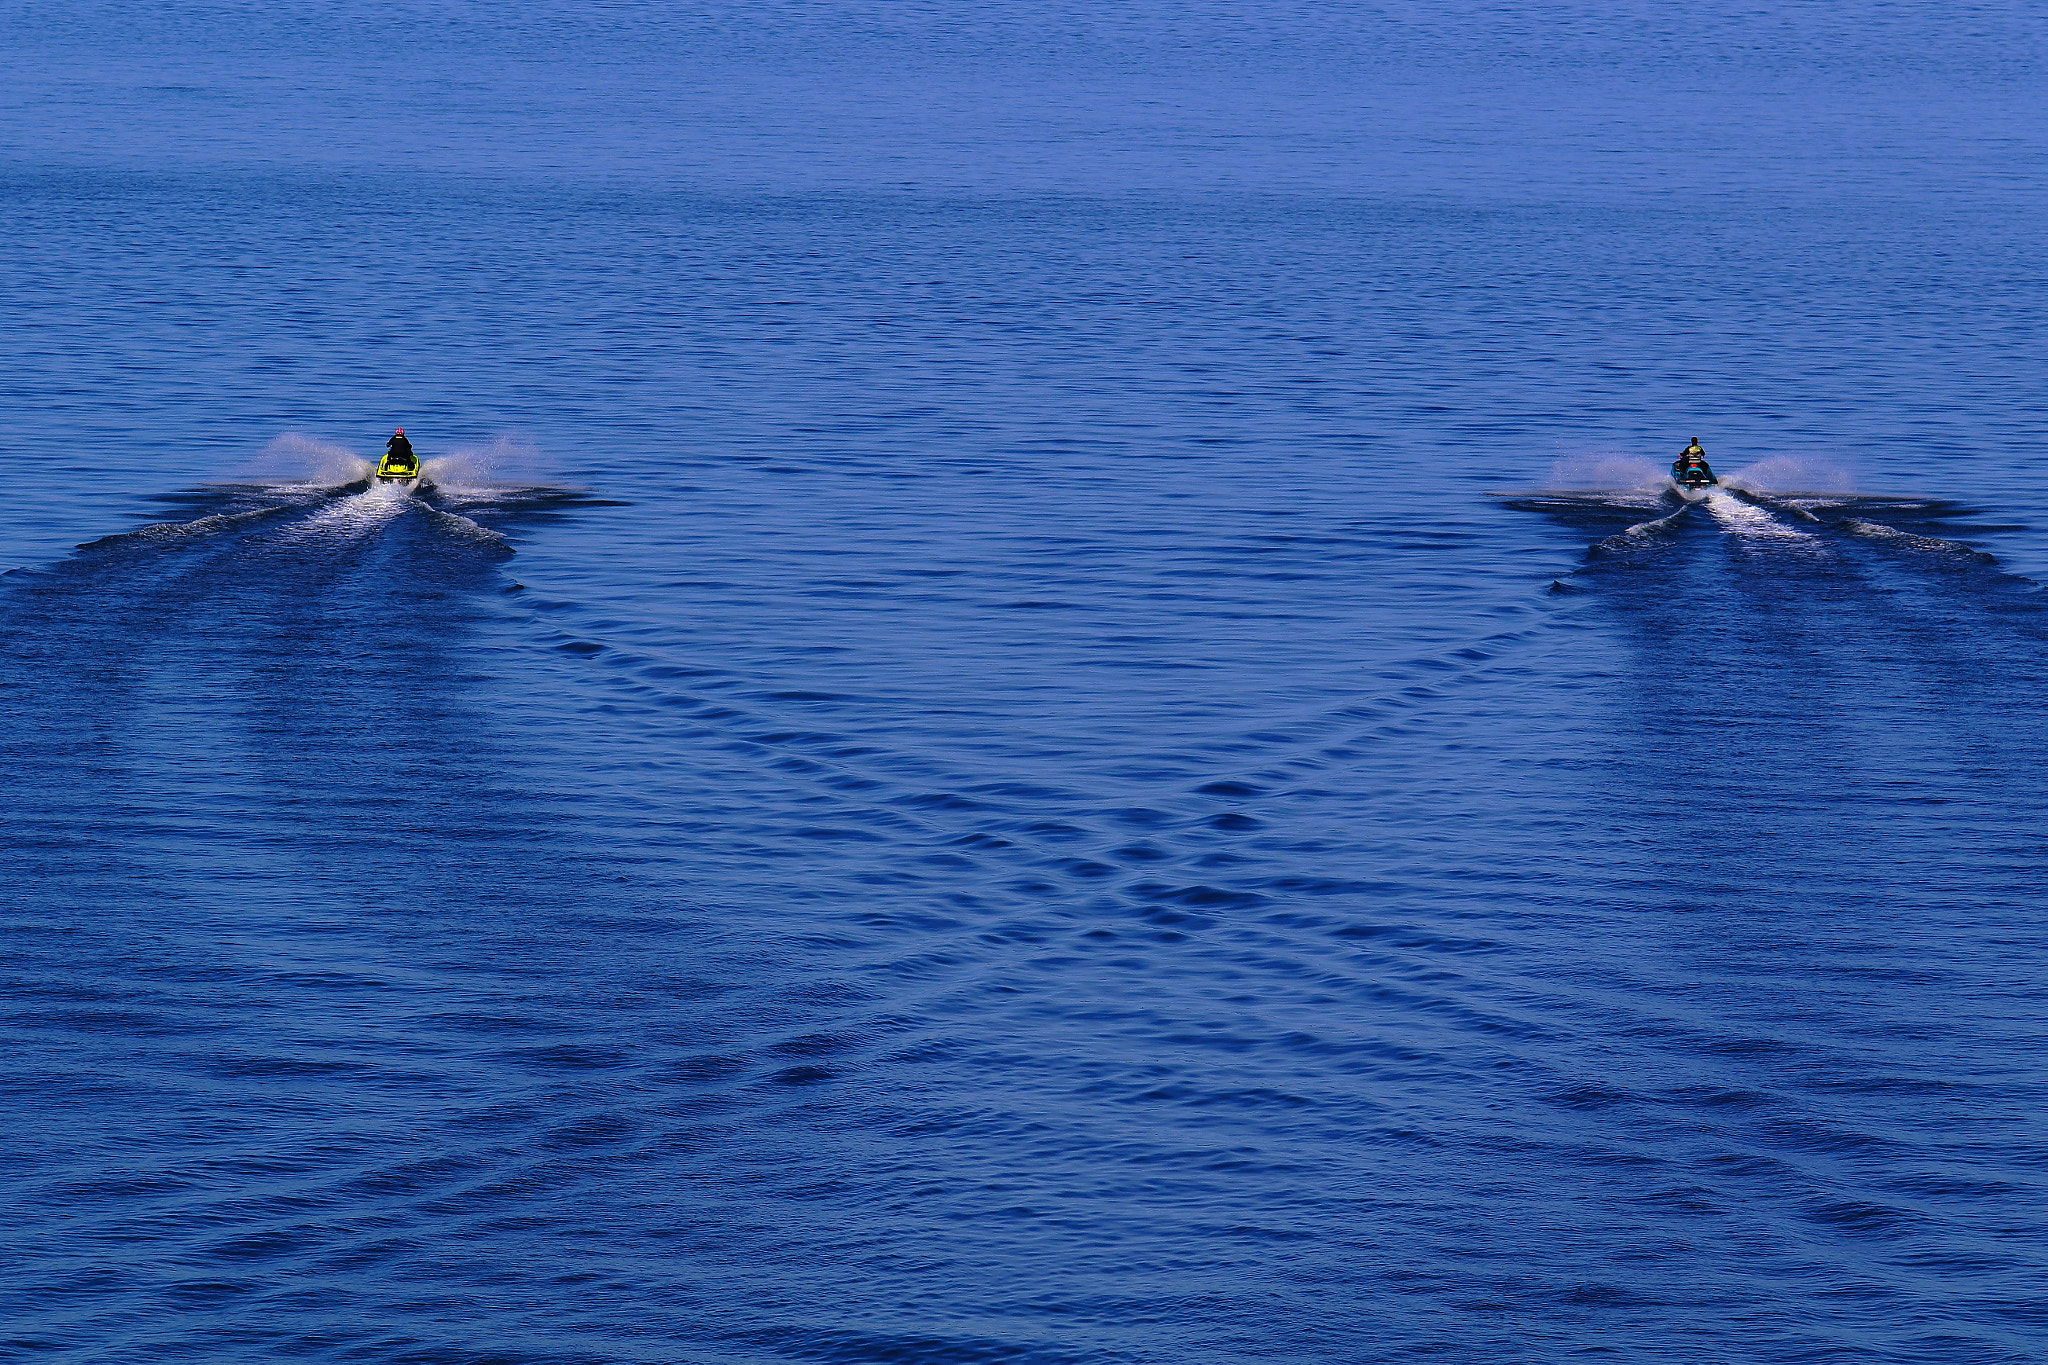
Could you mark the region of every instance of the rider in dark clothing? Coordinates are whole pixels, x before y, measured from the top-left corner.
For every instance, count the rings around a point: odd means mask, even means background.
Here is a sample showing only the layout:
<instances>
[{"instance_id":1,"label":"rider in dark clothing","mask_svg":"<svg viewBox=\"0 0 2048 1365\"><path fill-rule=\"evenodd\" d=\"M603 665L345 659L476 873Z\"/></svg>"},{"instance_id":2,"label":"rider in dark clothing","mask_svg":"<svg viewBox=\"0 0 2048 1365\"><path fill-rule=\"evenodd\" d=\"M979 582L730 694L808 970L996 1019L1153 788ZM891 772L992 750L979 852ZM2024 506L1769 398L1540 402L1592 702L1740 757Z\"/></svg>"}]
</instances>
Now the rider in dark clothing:
<instances>
[{"instance_id":1,"label":"rider in dark clothing","mask_svg":"<svg viewBox=\"0 0 2048 1365\"><path fill-rule=\"evenodd\" d=\"M382 471L393 473L411 473L417 471L418 462L411 445L402 428L398 428L387 444L387 453L382 464Z\"/></svg>"},{"instance_id":2,"label":"rider in dark clothing","mask_svg":"<svg viewBox=\"0 0 2048 1365\"><path fill-rule=\"evenodd\" d=\"M1703 449L1695 436L1689 445L1672 464L1673 480L1684 485L1692 478L1703 476L1706 482L1715 482L1715 477L1706 461Z\"/></svg>"}]
</instances>

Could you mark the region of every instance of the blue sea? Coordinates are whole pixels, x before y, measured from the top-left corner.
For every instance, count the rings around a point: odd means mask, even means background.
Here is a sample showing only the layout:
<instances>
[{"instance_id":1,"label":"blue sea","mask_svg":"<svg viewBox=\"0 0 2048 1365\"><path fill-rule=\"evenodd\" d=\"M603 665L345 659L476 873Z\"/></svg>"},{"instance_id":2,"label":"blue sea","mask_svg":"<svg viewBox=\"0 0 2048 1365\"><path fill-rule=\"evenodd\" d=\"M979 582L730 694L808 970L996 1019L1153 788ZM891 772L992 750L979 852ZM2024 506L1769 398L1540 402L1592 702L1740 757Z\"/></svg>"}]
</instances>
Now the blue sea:
<instances>
[{"instance_id":1,"label":"blue sea","mask_svg":"<svg viewBox=\"0 0 2048 1365\"><path fill-rule=\"evenodd\" d=\"M2024 1365L2048 1358L2048 501L2041 454L2048 401L2048 17L2037 5L1440 3L737 0L730 4L54 0L8 7L0 111L0 716L0 1360L72 1365L305 1361L422 1365L1560 1365ZM427 461L417 487L368 477L395 426ZM1721 483L1683 494L1666 466L1696 436Z\"/></svg>"}]
</instances>

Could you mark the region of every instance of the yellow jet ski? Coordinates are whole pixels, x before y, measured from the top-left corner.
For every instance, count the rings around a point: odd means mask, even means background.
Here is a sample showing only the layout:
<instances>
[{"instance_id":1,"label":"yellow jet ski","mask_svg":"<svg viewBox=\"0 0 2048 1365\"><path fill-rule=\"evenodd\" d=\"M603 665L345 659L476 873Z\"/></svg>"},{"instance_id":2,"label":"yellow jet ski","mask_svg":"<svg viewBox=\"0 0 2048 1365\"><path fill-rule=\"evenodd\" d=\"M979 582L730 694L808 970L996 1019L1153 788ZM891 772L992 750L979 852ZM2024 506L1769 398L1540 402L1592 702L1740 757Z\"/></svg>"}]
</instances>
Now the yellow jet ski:
<instances>
[{"instance_id":1,"label":"yellow jet ski","mask_svg":"<svg viewBox=\"0 0 2048 1365\"><path fill-rule=\"evenodd\" d=\"M421 465L404 433L403 428L399 428L387 444L387 451L376 468L375 477L380 483L399 482L411 483L420 479L422 472Z\"/></svg>"}]
</instances>

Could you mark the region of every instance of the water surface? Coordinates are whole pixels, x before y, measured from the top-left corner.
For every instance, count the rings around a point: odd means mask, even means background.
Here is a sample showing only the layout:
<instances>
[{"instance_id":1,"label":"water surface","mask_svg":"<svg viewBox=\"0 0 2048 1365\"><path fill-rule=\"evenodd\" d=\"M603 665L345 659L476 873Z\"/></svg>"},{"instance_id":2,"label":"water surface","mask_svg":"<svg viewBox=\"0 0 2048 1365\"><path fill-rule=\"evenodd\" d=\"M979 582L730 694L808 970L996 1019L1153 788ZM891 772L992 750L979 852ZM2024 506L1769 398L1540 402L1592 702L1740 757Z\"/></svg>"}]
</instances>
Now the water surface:
<instances>
[{"instance_id":1,"label":"water surface","mask_svg":"<svg viewBox=\"0 0 2048 1365\"><path fill-rule=\"evenodd\" d=\"M775 1362L2027 1362L2045 1353L2042 1185L2044 516L2038 484L2041 25L2028 11L1353 12L751 5L708 19L637 8L338 6L300 14L62 5L23 16L12 41L38 77L6 92L4 282L12 495L0 508L8 1158L8 1359L718 1365ZM425 489L372 485L363 461L402 423L431 464ZM1697 434L1727 485L1688 503L1658 473Z\"/></svg>"}]
</instances>

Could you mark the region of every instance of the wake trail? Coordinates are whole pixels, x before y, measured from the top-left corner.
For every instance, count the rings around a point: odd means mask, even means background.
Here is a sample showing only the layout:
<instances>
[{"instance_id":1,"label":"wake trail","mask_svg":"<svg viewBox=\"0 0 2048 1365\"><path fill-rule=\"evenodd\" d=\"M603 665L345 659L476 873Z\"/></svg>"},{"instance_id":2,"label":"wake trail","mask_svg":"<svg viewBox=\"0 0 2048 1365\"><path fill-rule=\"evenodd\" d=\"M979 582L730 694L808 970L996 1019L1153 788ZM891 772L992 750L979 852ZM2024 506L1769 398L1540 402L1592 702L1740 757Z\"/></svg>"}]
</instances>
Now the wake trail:
<instances>
[{"instance_id":1,"label":"wake trail","mask_svg":"<svg viewBox=\"0 0 2048 1365\"><path fill-rule=\"evenodd\" d=\"M342 498L292 525L286 534L287 538L297 540L336 536L360 536L373 534L414 505L414 500L408 490L396 485L372 484L369 488Z\"/></svg>"},{"instance_id":2,"label":"wake trail","mask_svg":"<svg viewBox=\"0 0 2048 1365\"><path fill-rule=\"evenodd\" d=\"M1796 499L1736 488L1735 495L1751 505L1890 549L1985 567L1998 563L1997 557L1963 541L1929 533L1929 529L1974 512L1943 500L1892 497ZM1989 533L2017 528L1981 524L1970 529ZM2025 583L2018 575L2007 575Z\"/></svg>"},{"instance_id":3,"label":"wake trail","mask_svg":"<svg viewBox=\"0 0 2048 1365\"><path fill-rule=\"evenodd\" d=\"M289 506L278 506L231 513L220 513L185 522L154 523L126 532L115 533L80 545L79 549L85 551L104 551L126 549L165 548L235 532L259 522L275 519L302 509Z\"/></svg>"},{"instance_id":4,"label":"wake trail","mask_svg":"<svg viewBox=\"0 0 2048 1365\"><path fill-rule=\"evenodd\" d=\"M224 646L279 610L288 595L325 594L348 583L376 553L394 557L382 578L483 590L485 565L514 553L503 535L391 485L320 486L298 483L215 485L154 498L204 512L187 520L153 522L83 543L69 557L0 574L0 633L19 657L78 670L81 678L126 679L147 674L158 642L178 635L216 637ZM529 505L546 510L560 504L559 490L517 490L495 499L468 499L464 505L504 508L512 518Z\"/></svg>"},{"instance_id":5,"label":"wake trail","mask_svg":"<svg viewBox=\"0 0 2048 1365\"><path fill-rule=\"evenodd\" d=\"M1772 543L1811 552L1852 539L1883 547L1945 571L1996 565L1996 556L1941 532L1978 512L1946 499L1825 493L1779 494L1751 487L1736 477L1698 494L1670 487L1662 499L1683 499L1680 506L1663 516L1638 520L1590 544L1588 559L1634 558L1675 545L1688 512L1702 507L1718 528L1755 553L1768 554ZM1594 530L1644 509L1646 493L1639 490L1572 491L1516 496L1505 505L1540 513L1575 529ZM1970 530L1986 533L2025 529L2021 527L1971 523ZM2032 583L2010 574L2015 582Z\"/></svg>"},{"instance_id":6,"label":"wake trail","mask_svg":"<svg viewBox=\"0 0 2048 1365\"><path fill-rule=\"evenodd\" d=\"M1669 541L1681 520L1698 504L1689 498L1683 505L1666 515L1634 524L1593 544L1588 550L1589 557L1596 557L1627 554L1654 548Z\"/></svg>"},{"instance_id":7,"label":"wake trail","mask_svg":"<svg viewBox=\"0 0 2048 1365\"><path fill-rule=\"evenodd\" d=\"M1730 484L1723 491L1744 503L1799 522L1812 525L1824 525L1824 519L1795 502L1787 501L1737 485Z\"/></svg>"},{"instance_id":8,"label":"wake trail","mask_svg":"<svg viewBox=\"0 0 2048 1365\"><path fill-rule=\"evenodd\" d=\"M1787 524L1776 517L1768 510L1720 489L1710 490L1704 502L1706 509L1723 528L1740 536L1788 540L1811 541L1812 533Z\"/></svg>"},{"instance_id":9,"label":"wake trail","mask_svg":"<svg viewBox=\"0 0 2048 1365\"><path fill-rule=\"evenodd\" d=\"M1892 548L1962 560L1972 565L1989 566L1998 563L1996 556L1959 541L1913 533L1880 523L1851 517L1837 523L1845 532Z\"/></svg>"}]
</instances>

